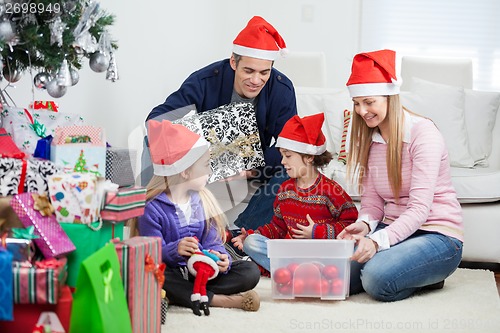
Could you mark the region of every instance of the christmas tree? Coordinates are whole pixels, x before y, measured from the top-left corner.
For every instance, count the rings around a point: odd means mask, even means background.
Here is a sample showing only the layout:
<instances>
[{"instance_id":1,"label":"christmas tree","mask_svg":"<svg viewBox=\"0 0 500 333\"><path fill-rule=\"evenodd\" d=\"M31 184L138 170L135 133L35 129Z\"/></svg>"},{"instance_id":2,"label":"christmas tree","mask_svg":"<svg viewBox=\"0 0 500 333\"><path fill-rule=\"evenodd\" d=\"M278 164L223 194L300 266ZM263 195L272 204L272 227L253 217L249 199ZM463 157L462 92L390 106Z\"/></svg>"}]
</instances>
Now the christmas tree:
<instances>
[{"instance_id":1,"label":"christmas tree","mask_svg":"<svg viewBox=\"0 0 500 333\"><path fill-rule=\"evenodd\" d=\"M79 157L73 171L83 173L88 171L87 167L87 163L84 154L84 150L82 149L80 153Z\"/></svg>"},{"instance_id":2,"label":"christmas tree","mask_svg":"<svg viewBox=\"0 0 500 333\"><path fill-rule=\"evenodd\" d=\"M114 16L107 13L101 9L99 3L93 0L0 0L0 62L1 73L7 82L7 86L0 91L1 102L8 104L5 98L5 90L10 84L18 81L24 72L28 71L34 76L33 83L38 89L46 89L48 94L55 98L61 97L66 93L67 87L74 85L79 81L78 69L81 69L83 60L88 58L91 69L96 72L106 72L106 78L113 81L117 80L118 76L114 54L118 44L112 41L107 28L113 24Z\"/></svg>"}]
</instances>

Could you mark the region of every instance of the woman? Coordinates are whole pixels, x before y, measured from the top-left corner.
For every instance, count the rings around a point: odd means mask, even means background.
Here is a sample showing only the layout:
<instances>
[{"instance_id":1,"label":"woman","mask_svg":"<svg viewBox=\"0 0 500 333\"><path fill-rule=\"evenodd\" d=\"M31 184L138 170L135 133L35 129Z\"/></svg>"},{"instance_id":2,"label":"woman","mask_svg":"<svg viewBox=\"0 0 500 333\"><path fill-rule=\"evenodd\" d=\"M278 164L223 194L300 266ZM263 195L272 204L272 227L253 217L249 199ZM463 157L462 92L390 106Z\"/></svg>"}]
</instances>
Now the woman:
<instances>
[{"instance_id":1,"label":"woman","mask_svg":"<svg viewBox=\"0 0 500 333\"><path fill-rule=\"evenodd\" d=\"M463 230L461 208L451 181L449 160L443 137L432 121L410 112L402 107L399 98L399 85L395 73L395 52L388 49L355 55L351 75L347 85L354 104L351 138L348 157L348 174L351 180L357 178L361 195L361 206L358 220L338 235L339 239L354 239L356 243L351 274L351 294L364 290L374 298L383 301L395 301L407 298L423 288L442 288L445 278L453 273L461 261L463 240Z\"/></svg>"}]
</instances>

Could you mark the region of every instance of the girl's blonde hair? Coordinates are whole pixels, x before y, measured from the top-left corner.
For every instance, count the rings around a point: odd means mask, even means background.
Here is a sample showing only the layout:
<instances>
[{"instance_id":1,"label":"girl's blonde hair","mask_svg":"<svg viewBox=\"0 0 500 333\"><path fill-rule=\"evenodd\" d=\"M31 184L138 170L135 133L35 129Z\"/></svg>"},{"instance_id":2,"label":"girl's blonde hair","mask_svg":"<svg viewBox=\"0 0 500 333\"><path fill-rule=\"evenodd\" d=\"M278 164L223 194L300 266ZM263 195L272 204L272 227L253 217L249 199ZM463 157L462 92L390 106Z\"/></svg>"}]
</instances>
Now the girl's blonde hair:
<instances>
[{"instance_id":1,"label":"girl's blonde hair","mask_svg":"<svg viewBox=\"0 0 500 333\"><path fill-rule=\"evenodd\" d=\"M201 201L204 211L204 215L206 219L206 233L208 233L210 227L212 226L216 228L221 241L224 243L226 240L226 228L228 224L227 218L213 194L205 187L198 192L200 196ZM173 186L183 181L183 180L179 174L167 177L154 175L147 186L146 201L147 202L163 192L167 193L169 189L169 186ZM137 219L134 223L137 224Z\"/></svg>"},{"instance_id":2,"label":"girl's blonde hair","mask_svg":"<svg viewBox=\"0 0 500 333\"><path fill-rule=\"evenodd\" d=\"M402 166L402 152L404 132L404 114L402 104L401 106L399 95L384 96L387 98L387 117L389 125L389 136L387 144L387 159L386 159L388 178L395 198L398 200L402 184L401 168ZM375 128L368 127L363 119L354 111L351 119L352 123L351 137L347 159L347 173L348 177L351 181L358 180L358 190L362 195L363 187L363 183L367 174L369 152L372 141L372 135Z\"/></svg>"}]
</instances>

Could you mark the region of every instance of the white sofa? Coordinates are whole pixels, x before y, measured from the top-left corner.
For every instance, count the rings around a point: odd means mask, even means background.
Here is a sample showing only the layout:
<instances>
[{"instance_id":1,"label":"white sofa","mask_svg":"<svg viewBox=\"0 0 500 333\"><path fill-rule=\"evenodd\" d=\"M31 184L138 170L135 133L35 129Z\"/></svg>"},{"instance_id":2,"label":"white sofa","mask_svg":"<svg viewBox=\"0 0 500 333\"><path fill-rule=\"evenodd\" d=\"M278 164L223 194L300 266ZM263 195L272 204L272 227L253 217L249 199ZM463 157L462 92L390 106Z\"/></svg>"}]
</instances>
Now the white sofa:
<instances>
[{"instance_id":1,"label":"white sofa","mask_svg":"<svg viewBox=\"0 0 500 333\"><path fill-rule=\"evenodd\" d=\"M497 238L500 234L500 112L497 112L500 101L500 93L491 93L488 97L488 101L496 106L496 110L490 112L491 122L475 129L469 127L461 129L480 136L489 133L476 133L481 128L488 127L491 135L491 149L485 148L487 158L483 158L482 163L489 166L477 166L460 167L452 166L452 180L456 188L458 197L463 209L465 233L463 260L469 262L500 263L500 242ZM461 88L434 86L429 82L432 91L425 90L422 96L416 95L410 83L415 83L413 77L418 77L438 83L451 83L468 88L472 87L472 65L469 60L465 62L434 59L427 59L422 63L421 59L403 59L402 73L405 84L401 95L403 102L407 102L417 109L413 111L435 118L455 115L447 113L448 104L456 104L455 107L464 106L465 100L447 101L461 91L464 99L465 91ZM343 128L343 110L352 110L352 102L346 89L332 89L316 87L296 87L298 114L302 116L324 112L326 121L323 130L327 138L327 146L330 151L339 153ZM236 215L244 209L253 190L246 187L245 181L218 184L219 188L218 193L226 191L230 194L218 196L226 210L230 221L234 221ZM355 201L360 200L356 189L347 183L345 177L345 165L335 159L322 171L346 188ZM467 147L451 147L459 141L467 140L467 133L458 138L447 139L457 164L461 164L461 153L466 154ZM440 119L438 126L449 137L455 123L450 119ZM465 126L475 122L489 122L478 109L478 116L465 117ZM476 106L482 110L487 98L482 98L481 91L475 100L481 102ZM424 99L432 104L422 110L420 104ZM430 70L422 70L422 66L430 66ZM469 102L468 108L476 108ZM424 81L419 83L424 86L428 83ZM425 114L425 112L435 112L435 114ZM458 112L454 108L451 112ZM475 92L467 90L470 94ZM440 88L444 90L442 94Z\"/></svg>"}]
</instances>

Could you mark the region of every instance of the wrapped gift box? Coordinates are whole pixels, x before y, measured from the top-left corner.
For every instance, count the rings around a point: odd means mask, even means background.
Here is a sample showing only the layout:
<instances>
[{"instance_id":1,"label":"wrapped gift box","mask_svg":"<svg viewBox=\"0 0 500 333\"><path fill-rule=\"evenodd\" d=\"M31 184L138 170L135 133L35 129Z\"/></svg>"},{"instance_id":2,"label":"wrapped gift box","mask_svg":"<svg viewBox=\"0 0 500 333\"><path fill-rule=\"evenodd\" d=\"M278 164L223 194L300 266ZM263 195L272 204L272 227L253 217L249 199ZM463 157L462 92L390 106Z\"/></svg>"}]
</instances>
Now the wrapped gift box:
<instances>
[{"instance_id":1,"label":"wrapped gift box","mask_svg":"<svg viewBox=\"0 0 500 333\"><path fill-rule=\"evenodd\" d=\"M81 263L91 255L113 239L123 240L123 235L124 223L117 223L103 222L100 227L98 221L90 225L69 223L60 223L63 229L77 249L67 255L68 265L68 272L66 284L75 288Z\"/></svg>"},{"instance_id":2,"label":"wrapped gift box","mask_svg":"<svg viewBox=\"0 0 500 333\"><path fill-rule=\"evenodd\" d=\"M106 168L105 177L121 187L134 185L135 183L134 171L136 165L137 151L123 148L108 147L106 151Z\"/></svg>"},{"instance_id":3,"label":"wrapped gift box","mask_svg":"<svg viewBox=\"0 0 500 333\"><path fill-rule=\"evenodd\" d=\"M173 122L182 124L197 133L204 136L206 140L211 143L211 165L212 173L208 182L212 182L233 176L244 170L249 170L265 165L264 158L253 105L249 103L232 103L210 110L195 114L189 114Z\"/></svg>"},{"instance_id":4,"label":"wrapped gift box","mask_svg":"<svg viewBox=\"0 0 500 333\"><path fill-rule=\"evenodd\" d=\"M34 245L33 241L28 239L6 238L6 249L13 254L13 262L30 262L33 258L35 251Z\"/></svg>"},{"instance_id":5,"label":"wrapped gift box","mask_svg":"<svg viewBox=\"0 0 500 333\"><path fill-rule=\"evenodd\" d=\"M50 150L50 160L64 168L65 172L71 172L92 173L99 176L105 176L106 158L106 141L103 128L88 126L69 126L67 127L58 127L53 137Z\"/></svg>"},{"instance_id":6,"label":"wrapped gift box","mask_svg":"<svg viewBox=\"0 0 500 333\"><path fill-rule=\"evenodd\" d=\"M142 187L129 187L127 188L121 188L116 192L107 192L105 203L100 213L103 220L116 221L121 221L140 216L144 213L144 210L146 198L146 188Z\"/></svg>"},{"instance_id":7,"label":"wrapped gift box","mask_svg":"<svg viewBox=\"0 0 500 333\"><path fill-rule=\"evenodd\" d=\"M12 276L12 254L4 249L0 245L0 312L0 320L13 320L13 299Z\"/></svg>"},{"instance_id":8,"label":"wrapped gift box","mask_svg":"<svg viewBox=\"0 0 500 333\"><path fill-rule=\"evenodd\" d=\"M21 333L31 333L37 323L42 312L55 312L57 315L66 332L69 332L70 318L73 300L72 292L68 286L63 286L57 304L15 304L13 313L14 319L13 321L0 321L0 332L8 333L12 332Z\"/></svg>"},{"instance_id":9,"label":"wrapped gift box","mask_svg":"<svg viewBox=\"0 0 500 333\"><path fill-rule=\"evenodd\" d=\"M13 292L15 304L56 304L59 298L61 289L65 283L67 275L67 260L64 256L63 258L38 261L34 263L33 267L27 267L20 262L12 268L13 274Z\"/></svg>"},{"instance_id":10,"label":"wrapped gift box","mask_svg":"<svg viewBox=\"0 0 500 333\"><path fill-rule=\"evenodd\" d=\"M10 158L0 158L0 170L3 170L0 174L0 196L7 196L25 192L47 193L48 189L47 181L49 176L62 173L63 168L56 165L51 161L35 158L26 159Z\"/></svg>"},{"instance_id":11,"label":"wrapped gift box","mask_svg":"<svg viewBox=\"0 0 500 333\"><path fill-rule=\"evenodd\" d=\"M102 198L102 194L98 191L98 179L95 175L86 173L71 173L67 174L60 174L48 177L48 183L50 200L55 210L56 221L63 223L81 223L88 224L99 220L99 212Z\"/></svg>"},{"instance_id":12,"label":"wrapped gift box","mask_svg":"<svg viewBox=\"0 0 500 333\"><path fill-rule=\"evenodd\" d=\"M131 318L133 333L144 333L148 332L153 333L160 332L161 320L161 290L163 286L164 272L165 264L162 263L161 256L161 239L157 237L141 237L137 236L124 241L115 243L116 248L121 267L121 272Z\"/></svg>"},{"instance_id":13,"label":"wrapped gift box","mask_svg":"<svg viewBox=\"0 0 500 333\"><path fill-rule=\"evenodd\" d=\"M40 237L34 240L36 246L42 253L45 258L57 257L75 250L75 247L62 228L56 219L54 215L44 216L35 208L35 200L32 193L24 193L14 195L11 200L11 206L18 216L20 220L25 227L34 226L35 229L34 234Z\"/></svg>"},{"instance_id":14,"label":"wrapped gift box","mask_svg":"<svg viewBox=\"0 0 500 333\"><path fill-rule=\"evenodd\" d=\"M77 115L59 112L55 112L46 110L31 110L7 106L0 113L4 127L11 136L16 144L21 150L29 155L32 155L36 147L38 139L42 138L48 135L54 135L56 128L60 126L83 125L83 118Z\"/></svg>"}]
</instances>

